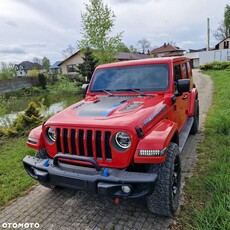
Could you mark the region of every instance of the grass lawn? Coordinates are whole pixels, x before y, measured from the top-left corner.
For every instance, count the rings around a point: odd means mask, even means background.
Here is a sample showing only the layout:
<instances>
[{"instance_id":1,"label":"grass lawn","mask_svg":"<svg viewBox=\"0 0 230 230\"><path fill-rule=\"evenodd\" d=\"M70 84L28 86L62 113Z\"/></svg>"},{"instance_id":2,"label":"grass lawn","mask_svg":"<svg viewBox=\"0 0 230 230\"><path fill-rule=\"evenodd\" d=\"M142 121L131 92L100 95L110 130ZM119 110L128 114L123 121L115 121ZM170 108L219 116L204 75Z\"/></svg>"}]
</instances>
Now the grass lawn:
<instances>
[{"instance_id":1,"label":"grass lawn","mask_svg":"<svg viewBox=\"0 0 230 230\"><path fill-rule=\"evenodd\" d=\"M230 71L224 70L226 71L205 71L204 73L211 76L214 82L215 90L213 97L213 105L210 111L209 111L205 125L205 136L204 141L198 148L198 159L194 175L186 181L185 191L186 195L185 200L185 204L183 205L179 214L179 229L193 229L212 230L216 229L221 230L230 230Z\"/></svg>"},{"instance_id":2,"label":"grass lawn","mask_svg":"<svg viewBox=\"0 0 230 230\"><path fill-rule=\"evenodd\" d=\"M23 194L23 192L29 188L32 185L36 183L32 178L30 178L24 169L22 161L25 155L34 155L34 150L30 149L26 146L26 142L27 138L13 138L5 140L0 139L0 207L7 203L12 199Z\"/></svg>"}]
</instances>

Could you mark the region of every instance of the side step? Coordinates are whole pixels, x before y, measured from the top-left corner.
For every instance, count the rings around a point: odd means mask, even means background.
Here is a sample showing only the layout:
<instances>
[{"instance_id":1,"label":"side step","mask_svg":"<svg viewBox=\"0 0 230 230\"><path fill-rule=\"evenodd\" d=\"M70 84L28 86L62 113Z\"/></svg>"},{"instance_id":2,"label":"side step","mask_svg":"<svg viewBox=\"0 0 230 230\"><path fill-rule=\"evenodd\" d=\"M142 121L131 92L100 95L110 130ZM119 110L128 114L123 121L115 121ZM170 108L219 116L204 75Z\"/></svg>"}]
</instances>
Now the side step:
<instances>
[{"instance_id":1,"label":"side step","mask_svg":"<svg viewBox=\"0 0 230 230\"><path fill-rule=\"evenodd\" d=\"M192 126L194 121L194 118L192 117L190 117L186 122L179 135L179 149L181 153L183 149L185 144L190 132Z\"/></svg>"}]
</instances>

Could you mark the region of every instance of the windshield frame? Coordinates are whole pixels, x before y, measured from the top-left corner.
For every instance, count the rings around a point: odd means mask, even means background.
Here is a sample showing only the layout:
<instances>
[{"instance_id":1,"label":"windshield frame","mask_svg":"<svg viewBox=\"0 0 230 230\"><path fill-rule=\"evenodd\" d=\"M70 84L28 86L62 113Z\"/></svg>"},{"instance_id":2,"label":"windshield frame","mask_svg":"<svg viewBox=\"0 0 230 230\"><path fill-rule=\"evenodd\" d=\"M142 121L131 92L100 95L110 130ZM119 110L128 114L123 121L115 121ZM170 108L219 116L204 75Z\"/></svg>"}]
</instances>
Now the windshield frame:
<instances>
[{"instance_id":1,"label":"windshield frame","mask_svg":"<svg viewBox=\"0 0 230 230\"><path fill-rule=\"evenodd\" d=\"M91 82L89 88L89 92L91 93L102 92L103 94L103 90L106 90L112 93L118 93L135 91L146 92L152 93L161 92L161 93L169 90L170 86L170 67L168 63L154 63L149 64L144 64L133 66L135 65L129 66L120 66L105 68L100 68L95 71ZM163 88L143 87L139 87L142 85L135 85L135 88L130 85L122 85L118 88L110 88L106 86L101 88L95 88L95 84L96 80L99 81L98 78L99 76L100 78L100 74L106 71L110 72L115 71L121 72L125 72L125 74L129 73L129 70L134 71L135 69L138 71L152 69L152 70L155 68L164 68L167 72L167 74L163 80L167 81L167 82ZM152 83L156 83L160 84L158 82L154 82L153 79L154 78L149 72L149 75L144 77L148 77L151 79ZM148 84L148 82L142 80L141 82ZM131 78L136 79L135 76L131 76ZM143 76L138 77L141 78L143 78ZM119 78L123 80L123 77ZM125 78L127 82L128 80L130 80ZM154 72L157 73L159 72ZM106 77L109 78L111 77Z\"/></svg>"}]
</instances>

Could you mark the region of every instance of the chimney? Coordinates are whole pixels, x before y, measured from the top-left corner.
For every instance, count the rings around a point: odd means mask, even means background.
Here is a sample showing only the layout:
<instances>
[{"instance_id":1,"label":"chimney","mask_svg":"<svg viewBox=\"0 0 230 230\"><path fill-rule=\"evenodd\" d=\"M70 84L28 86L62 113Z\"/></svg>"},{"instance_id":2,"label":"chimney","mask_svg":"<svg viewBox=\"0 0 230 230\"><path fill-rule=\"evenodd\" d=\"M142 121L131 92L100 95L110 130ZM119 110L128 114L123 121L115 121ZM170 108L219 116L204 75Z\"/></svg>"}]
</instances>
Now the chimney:
<instances>
[{"instance_id":1,"label":"chimney","mask_svg":"<svg viewBox=\"0 0 230 230\"><path fill-rule=\"evenodd\" d=\"M209 51L210 45L210 20L211 19L207 18L207 40L206 47L206 51Z\"/></svg>"}]
</instances>

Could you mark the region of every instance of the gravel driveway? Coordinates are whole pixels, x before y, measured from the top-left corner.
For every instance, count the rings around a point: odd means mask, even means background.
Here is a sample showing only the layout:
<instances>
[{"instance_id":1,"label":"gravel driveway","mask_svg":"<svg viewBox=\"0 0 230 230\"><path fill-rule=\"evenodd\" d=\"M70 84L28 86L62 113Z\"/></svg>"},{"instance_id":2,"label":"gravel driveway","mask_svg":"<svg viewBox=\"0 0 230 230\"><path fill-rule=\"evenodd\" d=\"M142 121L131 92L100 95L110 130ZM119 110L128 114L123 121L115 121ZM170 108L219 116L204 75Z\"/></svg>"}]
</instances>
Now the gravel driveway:
<instances>
[{"instance_id":1,"label":"gravel driveway","mask_svg":"<svg viewBox=\"0 0 230 230\"><path fill-rule=\"evenodd\" d=\"M121 201L118 205L110 198L88 193L63 189L61 190L51 190L39 185L33 187L28 194L12 202L0 212L0 228L9 227L11 222L11 229L20 225L26 227L30 224L28 229L64 230L78 229L82 230L87 229L117 229L152 229L169 229L173 221L172 219L155 215L148 211L145 200L131 200ZM200 73L194 69L193 75L199 92L200 106L200 129L202 130L206 114L212 102L213 83L209 77ZM182 155L182 181L184 185L185 178L192 174L192 169L196 161L196 153L195 149L197 144L203 138L201 133L189 137Z\"/></svg>"}]
</instances>

